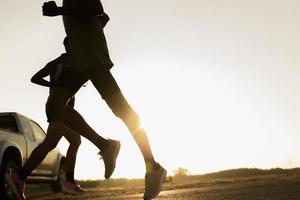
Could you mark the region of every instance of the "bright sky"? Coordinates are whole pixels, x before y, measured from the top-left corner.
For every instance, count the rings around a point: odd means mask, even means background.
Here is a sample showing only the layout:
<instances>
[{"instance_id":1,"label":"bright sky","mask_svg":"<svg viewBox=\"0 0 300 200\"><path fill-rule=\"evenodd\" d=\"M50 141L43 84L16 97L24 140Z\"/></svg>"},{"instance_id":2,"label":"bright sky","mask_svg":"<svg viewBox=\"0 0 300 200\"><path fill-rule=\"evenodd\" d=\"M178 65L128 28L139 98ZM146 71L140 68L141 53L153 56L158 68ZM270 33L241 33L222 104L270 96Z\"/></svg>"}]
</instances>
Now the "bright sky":
<instances>
[{"instance_id":1,"label":"bright sky","mask_svg":"<svg viewBox=\"0 0 300 200\"><path fill-rule=\"evenodd\" d=\"M148 0L103 0L102 2L111 19L105 30L111 55L115 65L112 71L129 101L141 117L149 136L156 159L171 172L179 166L189 169L194 174L232 168L249 167L267 168L278 167L300 167L300 37L300 0L187 0L183 1L169 0L156 1ZM57 57L64 50L61 42L64 36L64 31L61 18L46 18L41 15L41 1L0 0L0 7L0 92L0 111L16 111L35 119L45 130L47 126L44 108L48 93L48 89L30 83L31 76L49 61ZM78 93L75 107L96 131L107 137L121 140L122 146L116 171L112 177L144 177L143 159L136 145L122 122L115 118L90 83ZM97 159L97 149L90 143L84 140L79 150L76 171L76 178L93 179L103 178L103 163ZM59 143L59 147L64 153L68 144L65 140Z\"/></svg>"}]
</instances>

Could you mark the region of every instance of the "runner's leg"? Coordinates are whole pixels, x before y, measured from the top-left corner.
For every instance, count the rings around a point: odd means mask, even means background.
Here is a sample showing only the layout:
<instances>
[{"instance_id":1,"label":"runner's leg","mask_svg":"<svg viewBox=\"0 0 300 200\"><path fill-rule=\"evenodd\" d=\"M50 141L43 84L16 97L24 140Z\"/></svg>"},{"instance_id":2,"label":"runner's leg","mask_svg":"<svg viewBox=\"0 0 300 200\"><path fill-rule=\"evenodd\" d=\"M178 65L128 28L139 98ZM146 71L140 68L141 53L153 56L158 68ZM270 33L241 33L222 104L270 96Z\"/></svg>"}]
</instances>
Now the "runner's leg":
<instances>
[{"instance_id":1,"label":"runner's leg","mask_svg":"<svg viewBox=\"0 0 300 200\"><path fill-rule=\"evenodd\" d=\"M19 173L19 178L22 180L26 180L27 178L31 173L43 160L50 151L55 148L62 136L62 132L60 122L50 122L48 128L46 137L43 142L36 147L32 152L30 156L22 168Z\"/></svg>"},{"instance_id":2,"label":"runner's leg","mask_svg":"<svg viewBox=\"0 0 300 200\"><path fill-rule=\"evenodd\" d=\"M116 160L119 152L120 146L120 142L113 140L108 140L104 138L99 135L89 126L78 112L72 108L66 105L68 101L79 89L88 79L89 75L88 71L79 72L73 71L70 69L63 72L60 77L58 81L58 86L52 89L51 93L49 96L46 107L47 112L53 120L57 119L63 123L67 127L71 129L89 140L98 147L105 166L105 178L109 178L112 174L115 168Z\"/></svg>"},{"instance_id":3,"label":"runner's leg","mask_svg":"<svg viewBox=\"0 0 300 200\"><path fill-rule=\"evenodd\" d=\"M48 113L51 113L52 116L60 121L66 126L89 140L94 144L102 151L106 149L107 145L107 140L99 135L88 125L80 114L74 109L67 106L66 105L67 101L75 94L64 88L62 87L55 87L50 94L48 99L46 108Z\"/></svg>"},{"instance_id":4,"label":"runner's leg","mask_svg":"<svg viewBox=\"0 0 300 200\"><path fill-rule=\"evenodd\" d=\"M77 153L79 147L81 143L81 139L79 134L64 126L64 129L63 136L68 140L69 144L70 144L66 154L66 180L72 182L74 182L75 181L74 176L75 165L76 161Z\"/></svg>"},{"instance_id":5,"label":"runner's leg","mask_svg":"<svg viewBox=\"0 0 300 200\"><path fill-rule=\"evenodd\" d=\"M99 70L100 67L98 68L95 67L91 74L91 80L93 84L112 111L113 113L123 121L129 130L139 147L142 153L145 160L146 166L147 171L151 171L156 165L151 149L146 132L140 127L140 119L136 113L129 104L121 92L118 85L109 70Z\"/></svg>"}]
</instances>

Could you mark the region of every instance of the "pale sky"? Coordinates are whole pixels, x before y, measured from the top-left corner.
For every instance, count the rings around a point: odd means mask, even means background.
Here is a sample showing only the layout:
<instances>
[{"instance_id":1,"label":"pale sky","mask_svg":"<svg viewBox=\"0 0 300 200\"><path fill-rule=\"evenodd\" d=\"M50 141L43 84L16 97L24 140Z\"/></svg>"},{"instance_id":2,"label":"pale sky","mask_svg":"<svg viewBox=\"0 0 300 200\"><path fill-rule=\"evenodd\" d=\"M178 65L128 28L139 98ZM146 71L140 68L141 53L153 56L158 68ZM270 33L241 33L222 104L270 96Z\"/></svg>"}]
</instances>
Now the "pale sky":
<instances>
[{"instance_id":1,"label":"pale sky","mask_svg":"<svg viewBox=\"0 0 300 200\"><path fill-rule=\"evenodd\" d=\"M270 168L277 167L300 167L300 20L300 0L187 0L183 1L171 0L152 1L154 0L102 0L103 6L111 18L105 30L112 60L115 64L112 72L129 101L141 117L150 139L155 157L170 173L179 166L189 169L194 174L204 173L219 170L244 167ZM0 111L15 111L30 117L36 121L45 129L47 128L44 106L48 95L48 89L30 83L31 76L51 60L59 56L64 49L61 42L65 35L61 17L49 18L41 16L41 1L0 0L0 92ZM92 127L103 136L121 140L122 146L116 170L113 177L144 177L144 166L142 157L125 126L111 112L96 92L91 83L87 87L81 89L77 96L75 107ZM103 163L97 159L97 149L90 143L84 140L79 150L76 168L76 177L82 179L94 179L103 178ZM68 144L64 140L59 143L59 147L64 153Z\"/></svg>"}]
</instances>

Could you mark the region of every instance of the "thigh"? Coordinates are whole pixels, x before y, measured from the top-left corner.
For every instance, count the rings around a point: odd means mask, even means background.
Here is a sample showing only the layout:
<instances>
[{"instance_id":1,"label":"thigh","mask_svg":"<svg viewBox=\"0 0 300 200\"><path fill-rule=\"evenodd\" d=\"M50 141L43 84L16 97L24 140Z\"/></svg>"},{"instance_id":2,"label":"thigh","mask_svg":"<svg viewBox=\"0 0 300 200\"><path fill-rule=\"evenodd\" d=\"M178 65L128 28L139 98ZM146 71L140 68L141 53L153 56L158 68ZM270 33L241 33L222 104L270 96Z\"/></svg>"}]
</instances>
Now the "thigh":
<instances>
[{"instance_id":1,"label":"thigh","mask_svg":"<svg viewBox=\"0 0 300 200\"><path fill-rule=\"evenodd\" d=\"M120 89L115 79L111 73L107 68L99 66L95 66L97 67L92 67L90 71L90 79L94 86L97 90L103 99L106 99L114 95L115 94L120 92Z\"/></svg>"}]
</instances>

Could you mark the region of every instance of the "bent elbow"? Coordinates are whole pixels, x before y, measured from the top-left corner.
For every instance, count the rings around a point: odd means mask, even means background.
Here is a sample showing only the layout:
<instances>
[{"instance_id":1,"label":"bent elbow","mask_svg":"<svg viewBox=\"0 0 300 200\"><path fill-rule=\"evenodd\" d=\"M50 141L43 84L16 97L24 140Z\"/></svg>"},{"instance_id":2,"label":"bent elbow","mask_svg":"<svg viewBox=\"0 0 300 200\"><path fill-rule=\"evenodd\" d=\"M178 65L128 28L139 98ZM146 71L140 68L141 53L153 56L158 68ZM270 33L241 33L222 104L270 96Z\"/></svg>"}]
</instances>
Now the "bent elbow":
<instances>
[{"instance_id":1,"label":"bent elbow","mask_svg":"<svg viewBox=\"0 0 300 200\"><path fill-rule=\"evenodd\" d=\"M31 79L32 84L33 83L36 83L36 78L33 76Z\"/></svg>"}]
</instances>

